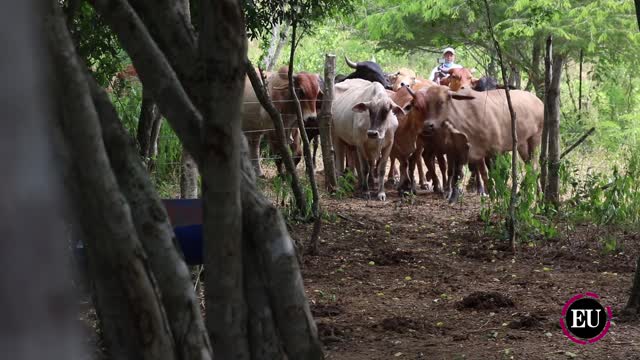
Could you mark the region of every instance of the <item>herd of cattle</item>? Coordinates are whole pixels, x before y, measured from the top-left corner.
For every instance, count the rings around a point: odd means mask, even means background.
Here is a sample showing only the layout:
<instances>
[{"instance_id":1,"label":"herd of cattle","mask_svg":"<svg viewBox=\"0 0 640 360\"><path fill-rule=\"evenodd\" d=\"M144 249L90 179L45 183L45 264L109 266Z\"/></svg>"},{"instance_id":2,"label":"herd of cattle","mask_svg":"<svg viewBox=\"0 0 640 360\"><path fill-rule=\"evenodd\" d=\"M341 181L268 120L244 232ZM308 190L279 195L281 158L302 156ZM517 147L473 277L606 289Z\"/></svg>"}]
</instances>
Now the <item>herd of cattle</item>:
<instances>
[{"instance_id":1,"label":"herd of cattle","mask_svg":"<svg viewBox=\"0 0 640 360\"><path fill-rule=\"evenodd\" d=\"M479 193L483 193L488 179L487 169L495 155L512 151L511 118L504 89L497 88L495 79L484 77L477 80L467 68L451 69L448 77L439 84L416 76L412 70L404 69L386 75L378 64L368 61L354 63L345 57L346 63L355 70L347 76L337 74L335 82L331 129L337 174L341 176L346 166L357 164L356 170L360 190L368 197L370 183L375 185L377 199L385 201L384 178L387 163L391 159L391 169L387 177L400 192L415 191L414 171L417 165L420 186L425 189L427 180L432 181L433 190L437 192L445 191L451 203L459 197L458 183L462 177L464 164L468 164L471 171L472 184ZM532 93L513 89L509 94L517 117L518 154L526 162L533 160L532 154L541 141L544 113L543 102ZM273 140L273 121L261 106L248 79L245 84L243 116L243 128L250 147L250 153L257 176L263 175L259 159L260 139L265 134ZM301 72L294 76L296 93L301 102L303 117L310 140L318 135L317 114L320 110L323 82L319 75ZM295 128L296 110L287 86L287 68L281 68L278 72L267 74L267 88L275 106L282 115L285 128ZM299 162L301 152L298 132L294 130L289 133L291 150ZM442 189L435 168L436 158L442 175ZM422 159L426 165L426 175L422 167ZM396 159L399 163L399 174L395 165Z\"/></svg>"}]
</instances>

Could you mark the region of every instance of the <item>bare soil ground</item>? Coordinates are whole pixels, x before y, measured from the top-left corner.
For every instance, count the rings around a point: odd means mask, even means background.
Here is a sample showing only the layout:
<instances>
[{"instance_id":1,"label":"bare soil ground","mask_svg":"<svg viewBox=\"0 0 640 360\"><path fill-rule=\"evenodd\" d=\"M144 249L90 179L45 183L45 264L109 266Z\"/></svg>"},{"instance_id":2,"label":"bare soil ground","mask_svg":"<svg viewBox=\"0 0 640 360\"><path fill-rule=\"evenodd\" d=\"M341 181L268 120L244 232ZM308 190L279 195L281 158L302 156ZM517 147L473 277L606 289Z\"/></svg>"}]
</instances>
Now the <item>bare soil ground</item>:
<instances>
[{"instance_id":1,"label":"bare soil ground","mask_svg":"<svg viewBox=\"0 0 640 360\"><path fill-rule=\"evenodd\" d=\"M323 198L323 209L330 214L322 229L320 255L304 257L303 275L307 292L328 359L530 359L640 359L640 330L637 322L622 322L616 317L627 300L638 251L639 233L581 225L563 230L559 239L541 242L519 244L515 256L504 242L485 235L484 224L479 220L480 201L478 196L467 194L462 202L450 206L440 196L430 192L420 192L412 204L404 203L390 190L387 202L369 201L354 198L339 200ZM611 329L602 341L589 345L576 345L564 336L559 325L562 307L574 294L592 292L601 296L601 303L612 308L614 315ZM303 243L309 240L312 224L299 224L292 227L292 236ZM604 253L600 237L616 237L620 250Z\"/></svg>"}]
</instances>

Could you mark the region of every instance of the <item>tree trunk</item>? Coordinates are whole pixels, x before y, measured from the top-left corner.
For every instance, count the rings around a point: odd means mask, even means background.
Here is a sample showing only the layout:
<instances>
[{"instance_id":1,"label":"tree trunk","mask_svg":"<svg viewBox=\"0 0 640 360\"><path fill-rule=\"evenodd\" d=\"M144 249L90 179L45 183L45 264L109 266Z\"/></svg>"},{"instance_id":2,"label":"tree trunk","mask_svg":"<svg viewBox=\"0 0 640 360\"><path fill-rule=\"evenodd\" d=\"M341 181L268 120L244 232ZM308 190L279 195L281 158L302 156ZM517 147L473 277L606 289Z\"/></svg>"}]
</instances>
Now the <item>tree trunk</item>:
<instances>
[{"instance_id":1,"label":"tree trunk","mask_svg":"<svg viewBox=\"0 0 640 360\"><path fill-rule=\"evenodd\" d=\"M544 99L544 84L545 86L544 71L540 71L540 65L542 58L542 45L543 43L541 37L535 37L533 42L531 70L528 75L529 75L529 81L534 90L536 94L540 99Z\"/></svg>"},{"instance_id":2,"label":"tree trunk","mask_svg":"<svg viewBox=\"0 0 640 360\"><path fill-rule=\"evenodd\" d=\"M544 193L546 191L548 169L549 132L550 125L549 114L549 92L552 76L552 37L548 36L546 43L545 63L544 82L544 117L543 130L541 140L540 169L540 187Z\"/></svg>"},{"instance_id":3,"label":"tree trunk","mask_svg":"<svg viewBox=\"0 0 640 360\"><path fill-rule=\"evenodd\" d=\"M182 199L193 199L198 198L198 180L199 174L197 165L195 161L183 146L182 153L181 161L180 184L180 191Z\"/></svg>"},{"instance_id":4,"label":"tree trunk","mask_svg":"<svg viewBox=\"0 0 640 360\"><path fill-rule=\"evenodd\" d=\"M638 257L636 264L636 268L634 277L630 296L626 305L624 311L633 315L637 315L640 310L640 257Z\"/></svg>"},{"instance_id":5,"label":"tree trunk","mask_svg":"<svg viewBox=\"0 0 640 360\"><path fill-rule=\"evenodd\" d=\"M215 356L220 359L250 359L247 323L247 305L244 292L243 270L242 213L240 192L241 176L240 166L241 116L245 75L245 62L247 43L241 9L235 0L201 1L201 21L199 41L199 50L204 66L205 87L203 96L206 104L201 110L204 116L203 190L204 246L204 257L206 313L207 328L212 340Z\"/></svg>"},{"instance_id":6,"label":"tree trunk","mask_svg":"<svg viewBox=\"0 0 640 360\"><path fill-rule=\"evenodd\" d=\"M129 207L119 188L111 168L103 144L98 116L89 94L89 89L83 69L78 59L59 7L55 2L51 6L54 10L47 20L50 50L55 63L57 92L65 98L58 98L63 114L58 121L66 147L58 150L72 172L66 176L72 200L83 229L90 273L95 284L96 306L99 313L107 346L113 358L166 359L176 359L176 353L170 329L153 274L150 270L147 257L136 234ZM75 101L66 101L69 97Z\"/></svg>"},{"instance_id":7,"label":"tree trunk","mask_svg":"<svg viewBox=\"0 0 640 360\"><path fill-rule=\"evenodd\" d=\"M337 179L334 158L333 144L331 131L332 117L332 106L334 95L333 91L334 87L335 71L335 55L326 54L325 59L324 85L322 103L319 116L320 135L325 177L325 184L328 191L333 193L337 188Z\"/></svg>"},{"instance_id":8,"label":"tree trunk","mask_svg":"<svg viewBox=\"0 0 640 360\"><path fill-rule=\"evenodd\" d=\"M310 241L311 245L310 254L317 255L318 251L318 241L322 219L320 215L320 200L315 177L315 173L311 151L307 135L304 124L301 106L296 92L294 88L293 71L295 51L296 45L297 19L292 19L291 48L289 62L288 80L289 84L289 90L291 97L294 101L297 112L297 120L298 126L302 140L305 159L305 163L312 192L313 201L311 210L314 222L314 226L312 232Z\"/></svg>"},{"instance_id":9,"label":"tree trunk","mask_svg":"<svg viewBox=\"0 0 640 360\"><path fill-rule=\"evenodd\" d=\"M110 163L122 192L131 208L136 232L149 257L149 263L158 283L180 359L212 359L212 351L200 309L200 303L192 287L190 272L180 252L176 247L177 240L165 209L136 153L135 146L123 126L107 95L94 80L90 78L91 94L100 119L102 132Z\"/></svg>"},{"instance_id":10,"label":"tree trunk","mask_svg":"<svg viewBox=\"0 0 640 360\"><path fill-rule=\"evenodd\" d=\"M551 202L557 206L559 205L559 179L560 157L560 80L562 71L563 57L557 55L553 57L552 74L553 74L548 94L548 113L549 119L548 142L548 171L545 195L546 200Z\"/></svg>"},{"instance_id":11,"label":"tree trunk","mask_svg":"<svg viewBox=\"0 0 640 360\"><path fill-rule=\"evenodd\" d=\"M287 41L288 34L289 28L288 24L284 23L273 24L272 34L268 51L266 56L263 62L263 68L267 71L271 71L277 63L280 53Z\"/></svg>"},{"instance_id":12,"label":"tree trunk","mask_svg":"<svg viewBox=\"0 0 640 360\"><path fill-rule=\"evenodd\" d=\"M78 300L71 286L69 266L69 240L62 214L67 202L62 190L59 163L53 158L52 133L52 109L48 101L51 95L50 72L42 24L45 2L32 1L3 2L0 6L0 26L3 55L0 59L0 72L3 80L0 86L0 97L3 105L0 109L0 157L2 164L2 177L0 216L0 261L3 270L0 276L0 291L2 295L0 351L7 358L18 360L43 359L67 359L88 358L80 350L80 343L84 342L79 335L74 304Z\"/></svg>"},{"instance_id":13,"label":"tree trunk","mask_svg":"<svg viewBox=\"0 0 640 360\"><path fill-rule=\"evenodd\" d=\"M150 170L153 166L154 160L157 153L157 144L161 122L161 113L148 92L143 90L141 109L138 123L137 134L137 139L139 147L139 152Z\"/></svg>"}]
</instances>

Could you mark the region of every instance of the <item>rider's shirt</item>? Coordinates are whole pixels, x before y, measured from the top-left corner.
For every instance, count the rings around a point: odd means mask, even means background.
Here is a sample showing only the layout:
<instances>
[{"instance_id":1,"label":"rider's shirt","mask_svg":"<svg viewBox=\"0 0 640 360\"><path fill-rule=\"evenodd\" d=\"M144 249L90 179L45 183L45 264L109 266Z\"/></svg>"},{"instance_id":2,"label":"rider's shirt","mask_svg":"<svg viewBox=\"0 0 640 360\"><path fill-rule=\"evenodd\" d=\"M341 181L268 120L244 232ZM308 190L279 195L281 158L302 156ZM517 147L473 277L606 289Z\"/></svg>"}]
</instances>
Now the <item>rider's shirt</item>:
<instances>
[{"instance_id":1,"label":"rider's shirt","mask_svg":"<svg viewBox=\"0 0 640 360\"><path fill-rule=\"evenodd\" d=\"M450 69L457 68L462 68L463 66L453 63L443 63L433 69L430 75L429 79L433 81L439 82L440 79L450 76L447 74ZM438 77L440 78L436 78L436 75L440 76Z\"/></svg>"}]
</instances>

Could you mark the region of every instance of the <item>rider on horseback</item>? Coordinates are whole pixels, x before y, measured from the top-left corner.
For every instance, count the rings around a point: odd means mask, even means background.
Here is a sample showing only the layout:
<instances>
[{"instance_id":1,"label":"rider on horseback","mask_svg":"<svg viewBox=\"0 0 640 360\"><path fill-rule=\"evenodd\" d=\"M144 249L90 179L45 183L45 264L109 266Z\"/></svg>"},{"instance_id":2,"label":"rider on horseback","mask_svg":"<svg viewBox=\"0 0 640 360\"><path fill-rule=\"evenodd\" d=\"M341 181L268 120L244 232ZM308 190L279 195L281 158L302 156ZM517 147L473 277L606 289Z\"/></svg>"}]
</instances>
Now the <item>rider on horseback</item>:
<instances>
[{"instance_id":1,"label":"rider on horseback","mask_svg":"<svg viewBox=\"0 0 640 360\"><path fill-rule=\"evenodd\" d=\"M430 75L429 79L439 84L440 84L441 80L449 76L449 70L455 68L462 68L462 66L455 63L455 50L449 46L448 48L444 49L443 54L444 62L433 69Z\"/></svg>"}]
</instances>

